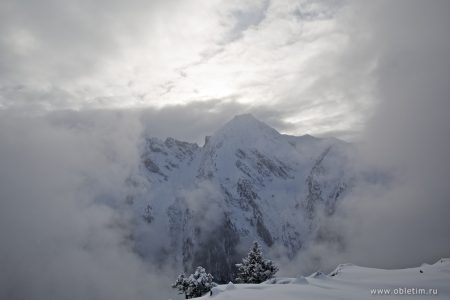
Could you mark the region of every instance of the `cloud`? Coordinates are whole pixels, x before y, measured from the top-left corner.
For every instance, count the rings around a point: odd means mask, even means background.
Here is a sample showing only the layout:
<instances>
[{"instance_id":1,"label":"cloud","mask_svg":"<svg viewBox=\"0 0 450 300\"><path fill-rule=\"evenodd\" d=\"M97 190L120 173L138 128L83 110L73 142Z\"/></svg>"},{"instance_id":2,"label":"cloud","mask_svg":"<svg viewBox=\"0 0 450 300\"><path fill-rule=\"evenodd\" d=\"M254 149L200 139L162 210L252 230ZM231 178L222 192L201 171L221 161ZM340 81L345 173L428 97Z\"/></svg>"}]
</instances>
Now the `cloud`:
<instances>
[{"instance_id":1,"label":"cloud","mask_svg":"<svg viewBox=\"0 0 450 300\"><path fill-rule=\"evenodd\" d=\"M327 269L346 261L377 267L404 267L432 261L450 252L448 234L449 188L449 86L448 2L442 1L428 3L417 1L337 2L293 1L210 1L201 3L194 1L130 1L78 1L67 3L47 0L36 3L25 1L3 1L0 5L0 224L1 298L104 298L113 299L159 297L154 293L169 281L160 274L172 275L147 265L131 251L127 212L119 213L103 203L118 203L127 194L126 179L139 160L137 143L142 134L201 142L204 136L212 133L235 114L249 112L283 132L298 134L305 133L353 137L364 128L359 169L363 171L373 168L389 170L394 178L390 185L381 180L359 187L343 202L335 217L324 221L322 231L339 242L311 244L300 256L296 270Z\"/></svg>"},{"instance_id":2,"label":"cloud","mask_svg":"<svg viewBox=\"0 0 450 300\"><path fill-rule=\"evenodd\" d=\"M400 268L418 266L424 262L433 263L440 258L450 256L450 240L448 236L450 225L447 213L450 209L450 188L448 184L450 173L450 161L447 157L450 150L450 89L447 82L450 77L450 45L446 30L450 25L448 15L450 8L449 2L441 1L427 3L420 1L378 1L374 3L355 3L351 8L349 23L355 30L356 37L366 35L366 39L359 40L363 45L355 44L355 51L369 51L364 55L377 56L377 63L373 75L376 80L375 92L379 100L374 113L367 123L359 148L361 157L357 158L355 166L363 175L372 174L369 182L360 181L350 195L342 201L334 217L321 219L321 234L328 236L329 240L319 240L307 246L298 258L299 269L307 272L319 268L328 271L340 263L350 262L365 266L383 268Z\"/></svg>"},{"instance_id":3,"label":"cloud","mask_svg":"<svg viewBox=\"0 0 450 300\"><path fill-rule=\"evenodd\" d=\"M206 237L210 238L210 234L215 230L221 226L223 226L224 217L226 212L222 202L222 195L220 189L209 182L205 181L197 184L194 188L181 190L177 196L181 198L195 221L195 225L197 228L202 230L198 235L196 243L202 242L201 239Z\"/></svg>"},{"instance_id":4,"label":"cloud","mask_svg":"<svg viewBox=\"0 0 450 300\"><path fill-rule=\"evenodd\" d=\"M139 122L116 114L105 116L98 115L86 116L82 128L68 121L63 125L46 117L31 117L27 114L11 113L6 114L1 112L0 131L0 163L2 167L0 171L0 262L3 271L0 277L0 299L9 299L150 299L170 296L160 286L169 286L168 272L148 265L133 252L127 211L117 211L104 203L122 202L127 192L125 180L139 160L136 143L140 133Z\"/></svg>"},{"instance_id":5,"label":"cloud","mask_svg":"<svg viewBox=\"0 0 450 300\"><path fill-rule=\"evenodd\" d=\"M334 132L357 132L361 130L371 103L370 59L347 55L351 47L348 29L343 27L341 16L347 4L342 1L223 1L217 0L201 3L195 0L183 1L144 1L136 0L126 3L114 1L76 1L70 4L47 0L36 4L25 1L7 1L2 3L0 38L0 107L34 111L38 110L85 109L155 108L209 101L213 99L231 99L256 111L267 108L283 112L283 122L297 127L291 133L325 135Z\"/></svg>"},{"instance_id":6,"label":"cloud","mask_svg":"<svg viewBox=\"0 0 450 300\"><path fill-rule=\"evenodd\" d=\"M431 262L450 253L450 241L446 235L450 227L450 223L444 212L450 209L450 189L446 181L450 174L450 162L446 157L450 150L450 88L447 83L450 73L450 43L445 30L450 24L448 16L450 6L448 2L438 1L430 5L420 1L391 3L384 1L372 8L368 18L375 37L374 47L379 50L379 62L377 70L379 105L373 119L367 125L366 143L364 149L365 158L372 164L380 166L391 166L397 176L398 184L389 189L379 197L361 195L361 203L354 205L355 214L368 218L361 224L364 237L359 243L367 248L367 252L378 265L391 266L402 266L417 264L421 261ZM381 15L384 21L378 25L374 25ZM376 251L370 247L377 244Z\"/></svg>"},{"instance_id":7,"label":"cloud","mask_svg":"<svg viewBox=\"0 0 450 300\"><path fill-rule=\"evenodd\" d=\"M97 65L101 62L104 55L114 54L120 42L114 34L131 34L132 27L142 21L142 12L149 10L157 5L142 1L132 1L125 6L118 1L77 1L70 4L49 0L38 3L32 3L28 1L6 1L2 3L1 49L2 47L1 65L7 67L2 69L7 72L3 77L11 81L21 81L27 83L38 81L46 85L45 80L52 82L59 82L63 79L73 79L93 71ZM131 11L132 15L128 15Z\"/></svg>"}]
</instances>

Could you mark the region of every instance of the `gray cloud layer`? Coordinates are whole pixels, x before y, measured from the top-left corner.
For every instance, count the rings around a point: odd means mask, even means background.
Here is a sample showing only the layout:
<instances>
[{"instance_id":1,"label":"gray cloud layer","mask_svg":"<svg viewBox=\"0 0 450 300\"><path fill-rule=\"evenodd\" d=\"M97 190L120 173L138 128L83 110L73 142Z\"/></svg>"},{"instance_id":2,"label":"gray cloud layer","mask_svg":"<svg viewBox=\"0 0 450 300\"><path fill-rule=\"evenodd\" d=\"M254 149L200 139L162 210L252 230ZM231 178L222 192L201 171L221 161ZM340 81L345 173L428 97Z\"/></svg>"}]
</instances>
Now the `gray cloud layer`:
<instances>
[{"instance_id":1,"label":"gray cloud layer","mask_svg":"<svg viewBox=\"0 0 450 300\"><path fill-rule=\"evenodd\" d=\"M344 199L334 218L323 218L322 230L329 236L339 239L317 242L299 256L298 263L302 270L312 271L319 266L325 270L330 270L340 263L349 262L365 266L384 268L399 268L417 266L424 262L433 263L440 258L450 256L450 220L447 215L450 210L450 187L448 183L450 176L450 161L447 156L450 151L450 87L448 83L450 76L450 44L447 31L450 26L450 4L446 1L425 2L421 1L378 1L374 3L360 3L354 7L359 13L354 21L359 25L357 29L371 35L367 49L378 56L378 64L376 70L378 104L374 116L368 122L360 145L361 155L358 167L363 172L370 170L383 170L392 176L389 183L384 180L375 181L371 184L359 185L349 198Z\"/></svg>"},{"instance_id":2,"label":"gray cloud layer","mask_svg":"<svg viewBox=\"0 0 450 300\"><path fill-rule=\"evenodd\" d=\"M324 134L333 132L350 138L362 127L364 116L372 101L370 94L371 83L368 79L371 60L367 57L348 57L347 52L352 48L351 37L342 20L347 7L343 1L224 1L216 0L206 3L193 0L183 1L76 1L69 3L46 0L35 3L24 1L2 1L0 13L0 107L31 110L129 108L134 107L157 107L204 102L208 105L221 103L216 109L226 106L230 99L254 112L262 108L279 111L283 122L292 124L290 132Z\"/></svg>"},{"instance_id":3,"label":"gray cloud layer","mask_svg":"<svg viewBox=\"0 0 450 300\"><path fill-rule=\"evenodd\" d=\"M412 2L407 1L394 4L383 3L379 7L375 6L367 17L370 25L376 23L374 34L381 43L374 46L379 48L379 65L377 69L379 104L378 109L373 119L368 123L365 150L368 161L379 166L396 166L398 185L389 190L376 203L369 198L355 205L357 215L370 216L363 222L361 230L367 236L359 243L367 249L366 253L371 255L375 264L384 266L409 265L422 261L431 262L441 257L450 255L450 221L446 213L450 211L450 187L447 182L450 175L450 160L446 158L450 150L450 87L448 83L450 78L450 41L447 37L447 28L450 28L450 3L446 1L435 1L428 3L418 1ZM384 22L378 22L381 13Z\"/></svg>"},{"instance_id":4,"label":"gray cloud layer","mask_svg":"<svg viewBox=\"0 0 450 300\"><path fill-rule=\"evenodd\" d=\"M137 163L137 141L140 131L139 121L117 115L86 117L82 127L55 125L54 121L22 115L7 115L2 112L0 119L0 163L2 167L0 173L0 263L2 270L0 277L0 299L143 299L169 297L158 285L169 285L163 271L150 268L133 252L126 212L120 213L103 204L105 199L109 202L122 201L126 194L125 180Z\"/></svg>"}]
</instances>

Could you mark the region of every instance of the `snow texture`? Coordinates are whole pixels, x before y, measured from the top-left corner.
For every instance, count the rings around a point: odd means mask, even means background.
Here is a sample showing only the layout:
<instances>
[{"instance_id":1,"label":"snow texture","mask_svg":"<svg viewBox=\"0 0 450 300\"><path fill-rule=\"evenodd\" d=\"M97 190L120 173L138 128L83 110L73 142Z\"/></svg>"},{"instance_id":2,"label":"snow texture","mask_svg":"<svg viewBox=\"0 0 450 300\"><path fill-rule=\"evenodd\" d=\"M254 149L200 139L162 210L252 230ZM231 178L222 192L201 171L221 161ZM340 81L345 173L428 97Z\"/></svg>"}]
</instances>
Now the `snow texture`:
<instances>
[{"instance_id":1,"label":"snow texture","mask_svg":"<svg viewBox=\"0 0 450 300\"><path fill-rule=\"evenodd\" d=\"M286 300L311 299L322 300L335 299L358 300L373 299L379 297L383 299L450 299L450 259L442 259L432 265L424 265L414 268L394 270L376 269L361 267L349 264L341 265L328 275L322 274L318 276L314 275L306 278L302 277L296 278L274 278L261 284L237 284L233 290L229 290L226 285L221 285L215 288L215 293L211 296L205 296L199 299L205 299L250 300L254 299L263 300Z\"/></svg>"}]
</instances>

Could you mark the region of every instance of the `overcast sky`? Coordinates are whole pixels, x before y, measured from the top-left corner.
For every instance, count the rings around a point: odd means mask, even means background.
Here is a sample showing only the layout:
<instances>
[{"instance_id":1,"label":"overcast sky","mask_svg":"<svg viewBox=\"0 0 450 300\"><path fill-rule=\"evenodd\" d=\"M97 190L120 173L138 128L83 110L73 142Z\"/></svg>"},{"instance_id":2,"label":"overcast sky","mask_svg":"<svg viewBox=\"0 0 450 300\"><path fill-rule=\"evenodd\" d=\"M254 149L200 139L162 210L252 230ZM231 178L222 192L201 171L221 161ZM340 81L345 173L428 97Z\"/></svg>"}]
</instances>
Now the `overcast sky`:
<instances>
[{"instance_id":1,"label":"overcast sky","mask_svg":"<svg viewBox=\"0 0 450 300\"><path fill-rule=\"evenodd\" d=\"M46 0L37 2L22 0L6 1L0 3L0 108L16 108L22 110L33 110L137 108L170 108L176 105L193 105L206 113L216 113L225 108L226 119L243 112L251 112L281 131L296 134L326 134L350 139L361 130L373 102L371 73L375 67L376 55L361 53L366 37L353 27L354 5L346 1L233 0L139 1L64 1Z\"/></svg>"}]
</instances>

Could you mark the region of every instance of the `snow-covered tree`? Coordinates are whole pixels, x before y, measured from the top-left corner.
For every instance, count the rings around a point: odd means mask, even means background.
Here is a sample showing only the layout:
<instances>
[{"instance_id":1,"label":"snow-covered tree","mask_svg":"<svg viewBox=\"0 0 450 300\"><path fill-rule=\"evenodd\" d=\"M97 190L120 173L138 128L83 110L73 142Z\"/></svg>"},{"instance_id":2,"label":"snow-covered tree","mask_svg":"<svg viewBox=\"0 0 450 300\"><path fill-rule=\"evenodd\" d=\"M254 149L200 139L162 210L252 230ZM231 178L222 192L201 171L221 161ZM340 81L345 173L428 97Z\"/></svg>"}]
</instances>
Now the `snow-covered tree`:
<instances>
[{"instance_id":1,"label":"snow-covered tree","mask_svg":"<svg viewBox=\"0 0 450 300\"><path fill-rule=\"evenodd\" d=\"M195 272L188 277L183 273L179 275L172 287L179 290L180 294L184 293L186 299L188 299L196 297L200 297L210 291L212 287L216 286L216 283L213 282L213 276L205 271L203 267L200 266L196 268Z\"/></svg>"},{"instance_id":2,"label":"snow-covered tree","mask_svg":"<svg viewBox=\"0 0 450 300\"><path fill-rule=\"evenodd\" d=\"M236 264L238 271L236 280L241 283L260 283L265 281L273 277L278 270L278 267L274 265L272 261L262 257L262 252L259 244L255 241L247 256L242 259L242 263Z\"/></svg>"}]
</instances>

